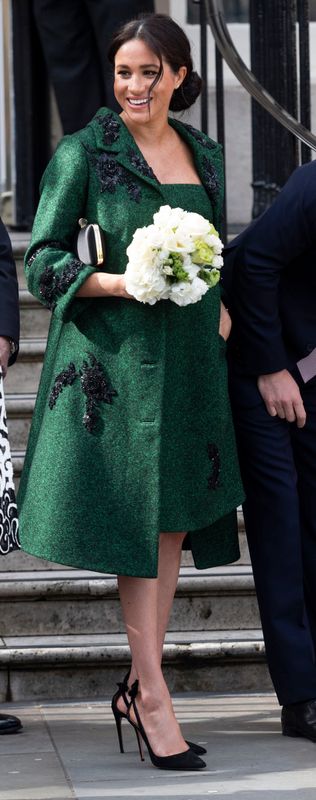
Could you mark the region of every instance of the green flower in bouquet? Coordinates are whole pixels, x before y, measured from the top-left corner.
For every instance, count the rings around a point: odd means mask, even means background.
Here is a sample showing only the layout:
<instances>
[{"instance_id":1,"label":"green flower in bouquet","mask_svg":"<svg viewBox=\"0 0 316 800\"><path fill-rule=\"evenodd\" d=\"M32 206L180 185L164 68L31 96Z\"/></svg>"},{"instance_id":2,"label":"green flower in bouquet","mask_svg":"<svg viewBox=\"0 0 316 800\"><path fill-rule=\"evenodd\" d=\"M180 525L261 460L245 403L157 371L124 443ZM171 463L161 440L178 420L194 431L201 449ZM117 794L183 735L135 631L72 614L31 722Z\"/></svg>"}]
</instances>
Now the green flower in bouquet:
<instances>
[{"instance_id":1,"label":"green flower in bouquet","mask_svg":"<svg viewBox=\"0 0 316 800\"><path fill-rule=\"evenodd\" d=\"M205 265L210 265L214 256L214 252L212 247L201 239L197 239L195 243L195 249L191 256L192 262L198 265L204 266Z\"/></svg>"},{"instance_id":2,"label":"green flower in bouquet","mask_svg":"<svg viewBox=\"0 0 316 800\"><path fill-rule=\"evenodd\" d=\"M171 282L178 282L182 281L187 282L189 281L189 276L188 272L184 269L184 261L183 257L180 253L174 252L170 252L169 257L164 260L163 267L163 271L168 277Z\"/></svg>"},{"instance_id":3,"label":"green flower in bouquet","mask_svg":"<svg viewBox=\"0 0 316 800\"><path fill-rule=\"evenodd\" d=\"M209 288L213 288L219 281L220 279L220 274L218 269L217 268L213 268L209 270L203 269L201 269L198 274L198 277L205 281Z\"/></svg>"}]
</instances>

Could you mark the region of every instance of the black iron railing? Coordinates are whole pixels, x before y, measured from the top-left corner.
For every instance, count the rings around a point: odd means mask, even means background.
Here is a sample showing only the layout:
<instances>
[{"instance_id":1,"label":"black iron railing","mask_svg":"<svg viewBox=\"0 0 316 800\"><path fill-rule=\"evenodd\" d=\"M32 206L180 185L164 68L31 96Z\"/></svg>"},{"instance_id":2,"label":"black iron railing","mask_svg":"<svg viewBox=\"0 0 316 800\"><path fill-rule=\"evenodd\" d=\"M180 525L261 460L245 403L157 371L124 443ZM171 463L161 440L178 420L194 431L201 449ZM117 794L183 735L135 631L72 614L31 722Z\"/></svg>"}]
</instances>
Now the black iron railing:
<instances>
[{"instance_id":1,"label":"black iron railing","mask_svg":"<svg viewBox=\"0 0 316 800\"><path fill-rule=\"evenodd\" d=\"M225 121L222 58L226 62L242 86L247 90L253 101L252 121L253 127L253 181L254 195L253 216L257 216L270 204L290 173L297 164L310 160L311 149L316 151L316 137L311 131L309 37L309 0L250 0L252 66L261 80L246 65L240 56L231 37L226 23L222 0L192 0L200 7L201 43L201 66L205 95L207 95L207 59L206 28L210 26L216 46L216 80L217 136L225 151ZM295 33L296 21L299 27L299 75L296 66L296 40ZM205 109L202 99L201 127L207 134L207 103ZM278 58L278 45L283 52L283 59L275 70L270 57ZM299 94L300 120L298 114L297 94ZM271 33L274 38L274 51L271 42Z\"/></svg>"},{"instance_id":2,"label":"black iron railing","mask_svg":"<svg viewBox=\"0 0 316 800\"><path fill-rule=\"evenodd\" d=\"M316 151L316 136L276 101L271 94L267 92L241 58L231 38L224 16L222 0L193 0L204 8L201 17L201 25L209 24L213 34L217 48L228 65L239 81L253 98L271 114L275 119L292 133L302 142ZM207 75L203 69L203 61L201 67L203 80L207 85ZM310 104L302 99L304 111ZM304 54L304 64L306 70L306 58Z\"/></svg>"}]
</instances>

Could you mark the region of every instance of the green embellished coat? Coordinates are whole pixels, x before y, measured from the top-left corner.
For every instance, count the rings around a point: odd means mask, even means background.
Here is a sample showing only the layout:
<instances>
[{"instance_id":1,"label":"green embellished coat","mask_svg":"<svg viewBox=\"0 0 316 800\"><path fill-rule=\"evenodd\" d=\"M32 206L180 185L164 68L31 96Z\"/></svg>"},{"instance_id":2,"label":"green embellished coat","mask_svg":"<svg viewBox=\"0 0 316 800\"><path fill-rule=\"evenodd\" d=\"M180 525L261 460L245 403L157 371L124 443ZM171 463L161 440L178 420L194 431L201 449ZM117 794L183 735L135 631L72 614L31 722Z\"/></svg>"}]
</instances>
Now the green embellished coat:
<instances>
[{"instance_id":1,"label":"green embellished coat","mask_svg":"<svg viewBox=\"0 0 316 800\"><path fill-rule=\"evenodd\" d=\"M99 223L105 234L106 250L104 270L122 274L126 267L126 250L136 228L149 224L159 207L167 203L208 214L217 227L220 223L223 184L221 148L199 131L172 119L170 123L190 146L203 186L159 184L119 115L102 108L88 126L74 135L64 137L46 171L41 185L41 198L26 259L28 290L52 310L47 348L18 497L21 546L28 552L57 562L88 569L137 576L156 577L159 531L189 531L185 545L191 547L197 568L203 568L236 560L239 556L235 508L243 500L226 385L225 341L219 336L220 287L209 290L199 303L182 308L169 301L161 301L153 306L118 298L76 298L77 290L96 269L81 263L74 252L80 216Z\"/></svg>"}]
</instances>

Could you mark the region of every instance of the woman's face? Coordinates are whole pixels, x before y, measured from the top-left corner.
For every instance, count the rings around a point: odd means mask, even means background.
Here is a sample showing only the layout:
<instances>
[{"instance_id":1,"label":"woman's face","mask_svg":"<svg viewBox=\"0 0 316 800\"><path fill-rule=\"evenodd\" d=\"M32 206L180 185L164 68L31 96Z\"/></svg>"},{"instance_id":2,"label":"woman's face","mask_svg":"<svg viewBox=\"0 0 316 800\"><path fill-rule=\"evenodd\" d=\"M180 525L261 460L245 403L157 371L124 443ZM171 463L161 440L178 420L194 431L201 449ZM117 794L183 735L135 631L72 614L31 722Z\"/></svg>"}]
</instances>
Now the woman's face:
<instances>
[{"instance_id":1,"label":"woman's face","mask_svg":"<svg viewBox=\"0 0 316 800\"><path fill-rule=\"evenodd\" d=\"M114 90L115 96L123 111L123 115L127 115L130 121L143 123L153 121L159 117L167 117L170 101L174 90L180 86L186 74L186 67L181 67L176 74L163 59L163 74L148 96L149 89L159 71L160 64L158 58L141 39L131 39L119 48L115 57L115 67Z\"/></svg>"}]
</instances>

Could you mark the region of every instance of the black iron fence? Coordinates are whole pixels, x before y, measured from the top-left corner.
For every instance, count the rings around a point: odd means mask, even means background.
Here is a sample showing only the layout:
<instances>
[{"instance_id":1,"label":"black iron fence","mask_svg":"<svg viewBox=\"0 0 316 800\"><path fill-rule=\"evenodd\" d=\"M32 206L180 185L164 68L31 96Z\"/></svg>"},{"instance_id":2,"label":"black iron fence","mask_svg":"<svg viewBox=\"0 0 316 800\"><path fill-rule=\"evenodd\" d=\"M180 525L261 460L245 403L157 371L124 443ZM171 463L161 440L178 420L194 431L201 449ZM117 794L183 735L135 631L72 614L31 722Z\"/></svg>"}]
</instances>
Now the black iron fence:
<instances>
[{"instance_id":1,"label":"black iron fence","mask_svg":"<svg viewBox=\"0 0 316 800\"><path fill-rule=\"evenodd\" d=\"M198 9L201 34L201 65L204 88L201 116L201 129L208 133L208 73L206 35L207 24L211 28L216 44L216 82L217 136L225 151L225 115L223 71L223 58L252 98L252 160L254 197L253 202L253 217L257 216L269 206L295 167L311 159L311 148L316 150L316 136L310 132L311 120L310 72L309 36L310 0L249 0L249 12L251 47L251 71L242 61L232 41L227 27L223 0L191 0ZM299 29L299 58L297 58L296 29L297 24ZM224 236L226 228L226 215L224 225Z\"/></svg>"}]
</instances>

